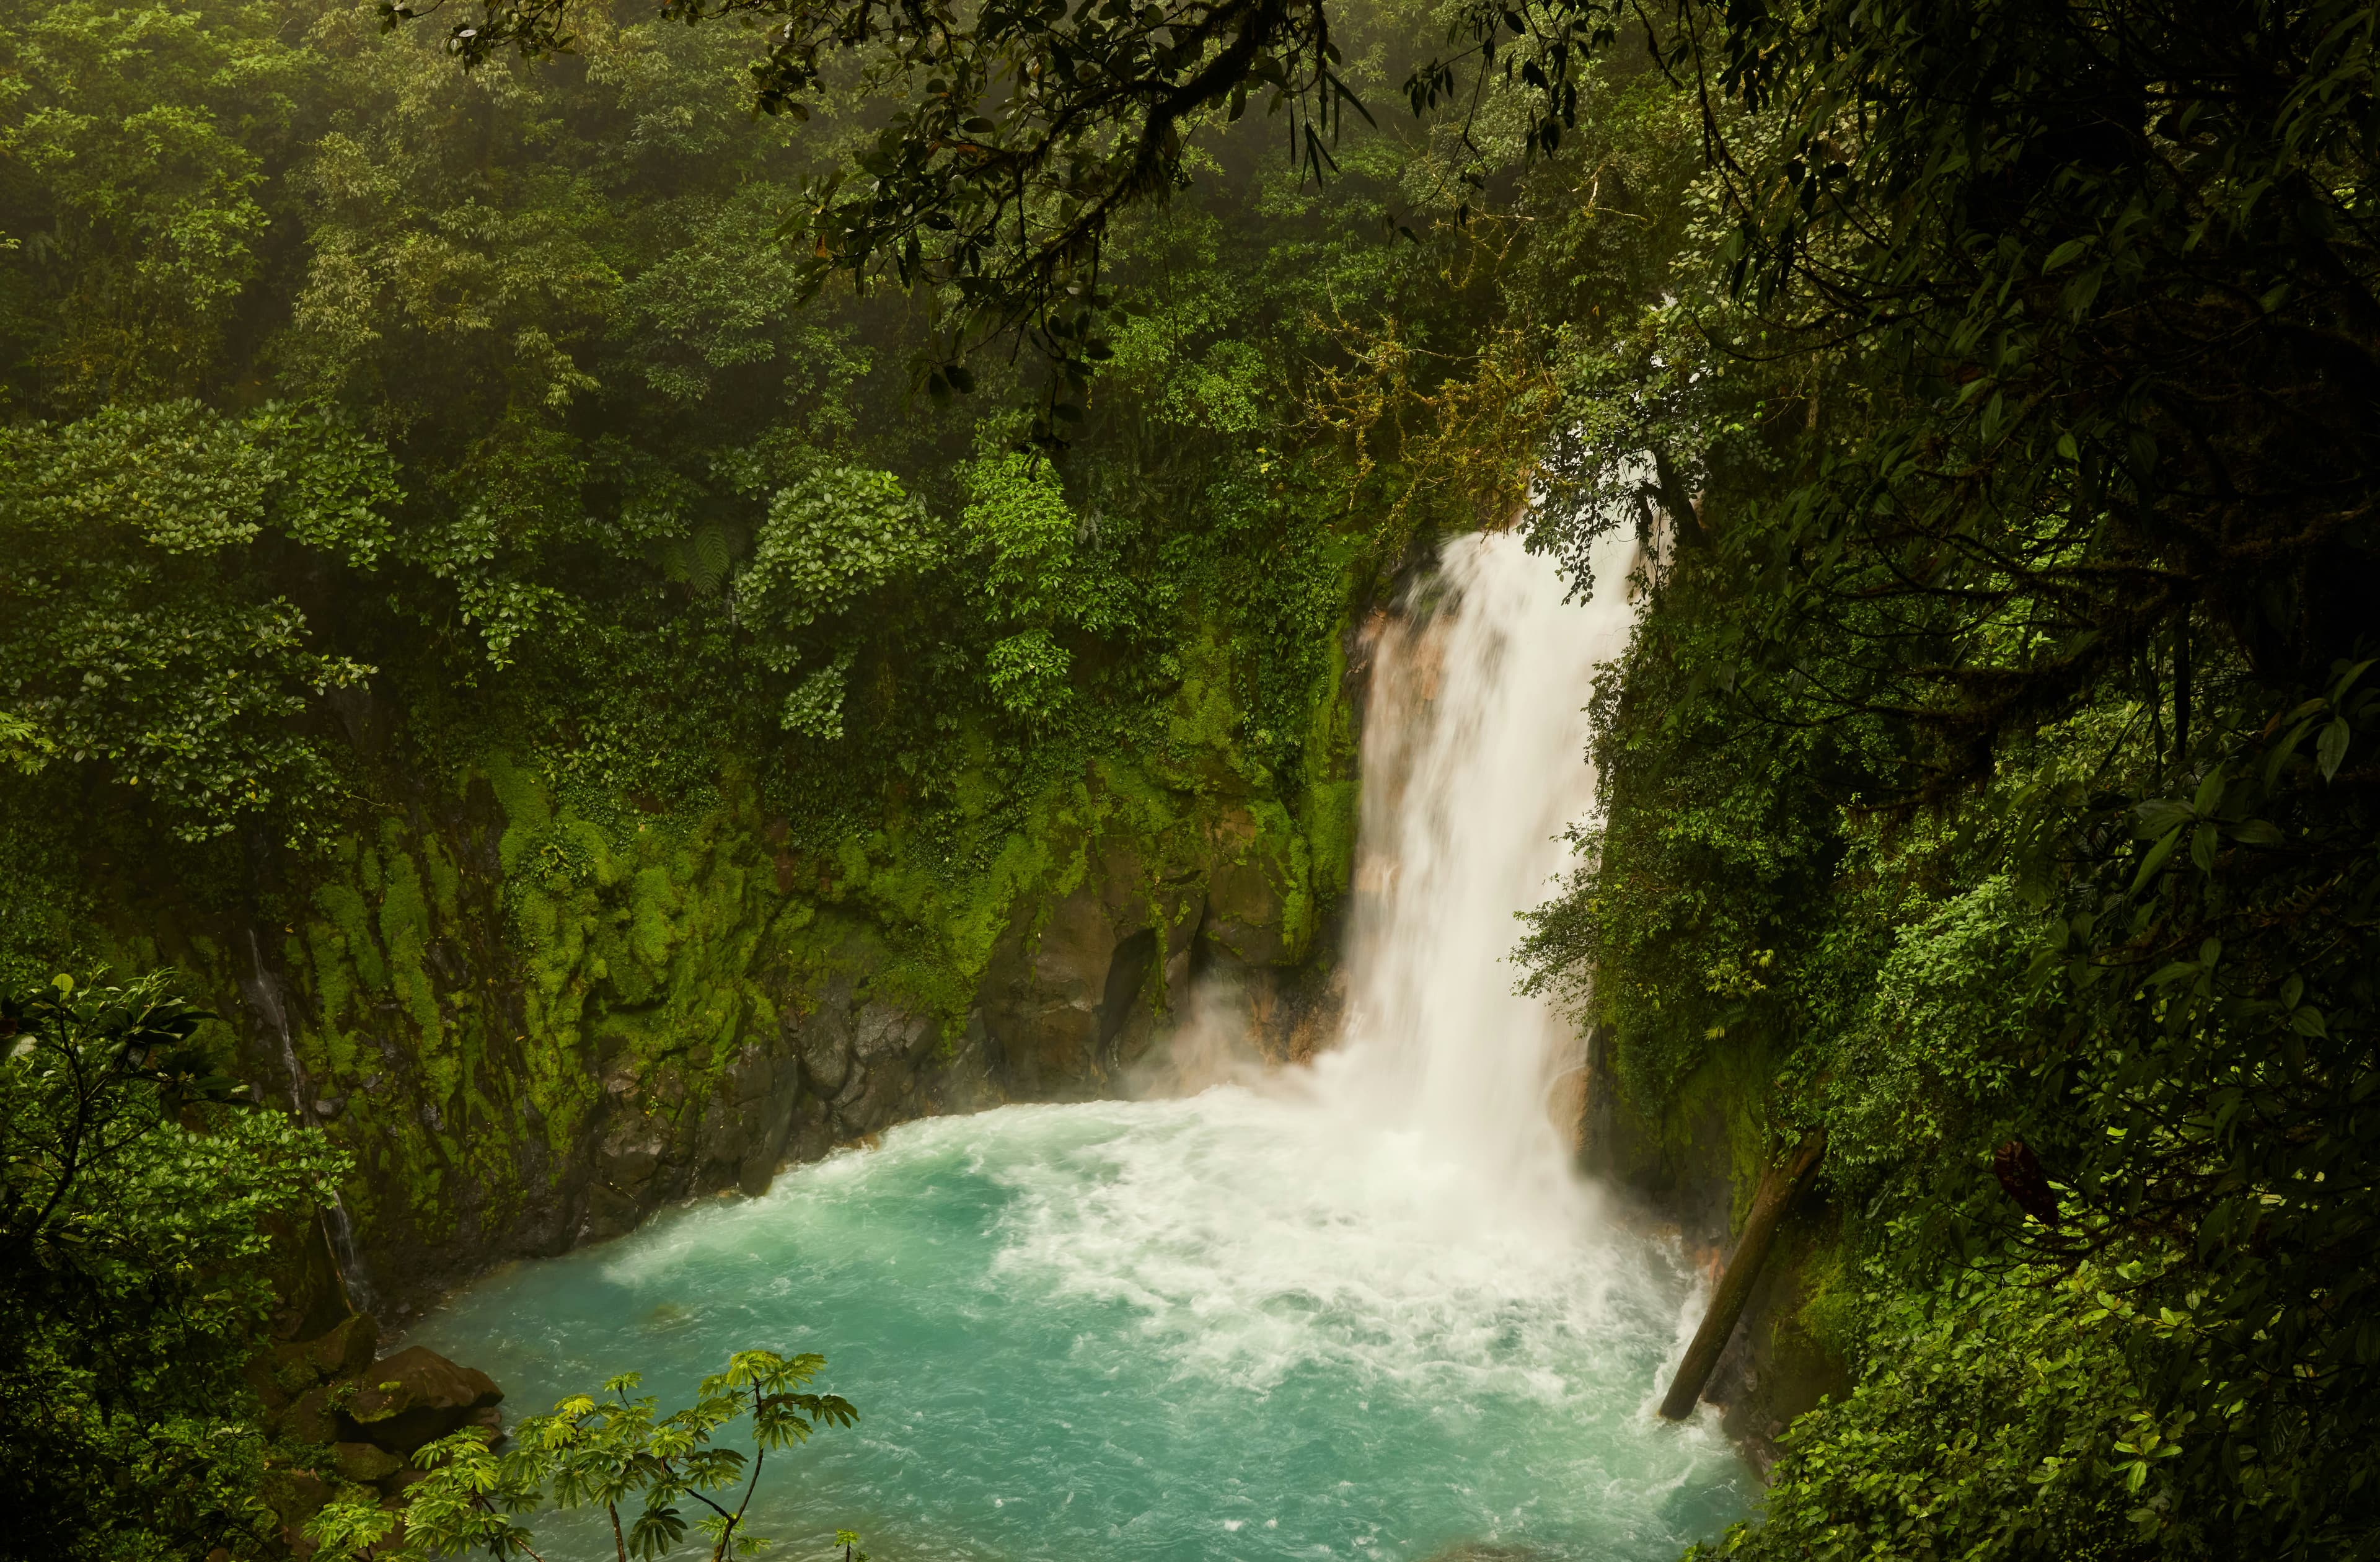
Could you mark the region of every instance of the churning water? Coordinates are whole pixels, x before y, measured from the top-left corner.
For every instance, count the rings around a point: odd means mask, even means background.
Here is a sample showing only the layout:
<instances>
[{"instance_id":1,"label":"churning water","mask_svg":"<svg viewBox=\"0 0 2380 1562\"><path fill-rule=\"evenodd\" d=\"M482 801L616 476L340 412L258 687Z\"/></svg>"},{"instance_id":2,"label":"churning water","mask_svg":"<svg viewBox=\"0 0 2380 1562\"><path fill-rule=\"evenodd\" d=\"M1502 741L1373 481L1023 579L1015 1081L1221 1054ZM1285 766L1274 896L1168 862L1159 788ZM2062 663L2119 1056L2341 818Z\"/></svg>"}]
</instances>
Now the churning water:
<instances>
[{"instance_id":1,"label":"churning water","mask_svg":"<svg viewBox=\"0 0 2380 1562\"><path fill-rule=\"evenodd\" d=\"M768 1195L672 1213L622 1240L504 1273L443 1308L412 1336L492 1372L519 1415L634 1366L669 1409L736 1348L818 1348L864 1420L778 1460L755 1504L759 1529L809 1556L836 1527L856 1528L879 1559L1031 1559L1670 1557L1748 1507L1751 1479L1708 1421L1669 1426L1652 1410L1696 1300L1671 1251L1605 1220L1556 1120L1572 1054L1565 1027L1512 991L1513 912L1542 899L1592 788L1582 757L1594 666L1625 643L1624 553L1607 553L1593 603L1567 604L1554 569L1505 536L1449 544L1440 610L1390 632L1378 649L1367 722L1366 812L1344 1037L1311 1068L1220 1086L1184 1099L1023 1107L918 1122L781 1178ZM610 1535L577 1514L537 1521L548 1558L610 1556Z\"/></svg>"}]
</instances>

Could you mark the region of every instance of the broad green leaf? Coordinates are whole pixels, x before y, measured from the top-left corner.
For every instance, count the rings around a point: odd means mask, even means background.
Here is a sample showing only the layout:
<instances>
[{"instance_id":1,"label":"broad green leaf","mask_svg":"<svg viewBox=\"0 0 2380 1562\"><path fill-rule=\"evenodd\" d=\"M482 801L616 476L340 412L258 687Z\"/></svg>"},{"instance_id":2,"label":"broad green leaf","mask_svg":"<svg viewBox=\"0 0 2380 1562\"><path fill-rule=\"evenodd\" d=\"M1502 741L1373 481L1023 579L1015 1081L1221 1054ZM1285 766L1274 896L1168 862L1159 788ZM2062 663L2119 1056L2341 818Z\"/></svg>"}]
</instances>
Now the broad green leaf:
<instances>
[{"instance_id":1,"label":"broad green leaf","mask_svg":"<svg viewBox=\"0 0 2380 1562\"><path fill-rule=\"evenodd\" d=\"M2346 719L2340 717L2333 720L2323 727L2317 742L2318 769L2326 782L2334 777L2350 747L2351 733Z\"/></svg>"}]
</instances>

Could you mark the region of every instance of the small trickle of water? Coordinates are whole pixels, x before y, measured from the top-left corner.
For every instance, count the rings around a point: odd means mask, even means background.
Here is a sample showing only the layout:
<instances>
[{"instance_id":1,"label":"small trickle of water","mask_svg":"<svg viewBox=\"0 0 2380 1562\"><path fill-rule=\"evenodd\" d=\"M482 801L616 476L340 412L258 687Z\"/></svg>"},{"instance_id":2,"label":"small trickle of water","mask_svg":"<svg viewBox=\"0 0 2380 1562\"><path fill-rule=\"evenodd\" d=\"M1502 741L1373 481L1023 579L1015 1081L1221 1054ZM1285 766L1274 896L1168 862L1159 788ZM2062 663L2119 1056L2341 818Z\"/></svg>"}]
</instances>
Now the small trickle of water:
<instances>
[{"instance_id":1,"label":"small trickle of water","mask_svg":"<svg viewBox=\"0 0 2380 1562\"><path fill-rule=\"evenodd\" d=\"M253 924L246 931L253 977L241 984L252 1008L274 1033L287 1079L292 1112L299 1123L319 1128L322 1117L315 1107L310 1081L297 1054L285 997L277 976L266 966ZM378 1297L369 1282L350 1214L335 1190L322 1213L325 1234L350 1307L368 1312L377 1306Z\"/></svg>"},{"instance_id":2,"label":"small trickle of water","mask_svg":"<svg viewBox=\"0 0 2380 1562\"><path fill-rule=\"evenodd\" d=\"M1694 1300L1671 1251L1602 1220L1548 1104L1571 1052L1566 1027L1512 991L1513 912L1536 902L1566 860L1559 834L1589 802L1584 714L1595 667L1625 641L1624 553L1602 561L1597 602L1567 605L1554 569L1500 536L1448 546L1445 608L1380 648L1367 734L1363 902L1351 938L1347 1033L1314 1068L1178 1100L1016 1107L896 1128L875 1151L844 1153L781 1178L768 1196L677 1212L615 1243L507 1272L431 1317L414 1337L489 1369L520 1414L631 1366L670 1404L737 1348L819 1348L865 1419L785 1461L756 1503L761 1528L804 1550L851 1526L880 1558L1426 1558L1468 1544L1543 1558L1661 1558L1717 1531L1748 1505L1749 1477L1712 1426L1662 1424L1651 1409ZM610 1537L584 1514L540 1520L548 1558L605 1556Z\"/></svg>"}]
</instances>

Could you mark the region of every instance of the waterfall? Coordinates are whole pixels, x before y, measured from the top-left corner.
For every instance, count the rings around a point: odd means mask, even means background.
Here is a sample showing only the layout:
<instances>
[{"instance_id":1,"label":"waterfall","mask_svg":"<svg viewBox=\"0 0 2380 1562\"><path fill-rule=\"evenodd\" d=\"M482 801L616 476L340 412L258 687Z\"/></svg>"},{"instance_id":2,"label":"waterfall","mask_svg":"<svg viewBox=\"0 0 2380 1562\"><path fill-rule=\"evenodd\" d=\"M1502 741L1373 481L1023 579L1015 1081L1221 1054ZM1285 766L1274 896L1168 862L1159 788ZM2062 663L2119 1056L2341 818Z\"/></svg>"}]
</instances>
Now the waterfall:
<instances>
[{"instance_id":1,"label":"waterfall","mask_svg":"<svg viewBox=\"0 0 2380 1562\"><path fill-rule=\"evenodd\" d=\"M1318 1095L1353 1119L1410 1135L1454 1156L1465 1174L1459 1194L1562 1222L1578 1219L1580 1190L1551 1091L1577 1064L1575 1029L1540 1001L1517 995L1510 952L1521 936L1517 914L1542 902L1573 857L1563 833L1591 809L1596 777L1586 762L1589 703L1598 668L1624 651L1634 616L1627 598L1631 539L1615 534L1597 545L1592 599L1574 603L1551 559L1528 555L1515 534L1459 537L1443 548L1440 575L1423 588L1441 599L1433 612L1411 614L1384 636L1377 654L1365 741L1366 797L1348 957L1349 1004L1342 1045L1316 1068Z\"/></svg>"}]
</instances>

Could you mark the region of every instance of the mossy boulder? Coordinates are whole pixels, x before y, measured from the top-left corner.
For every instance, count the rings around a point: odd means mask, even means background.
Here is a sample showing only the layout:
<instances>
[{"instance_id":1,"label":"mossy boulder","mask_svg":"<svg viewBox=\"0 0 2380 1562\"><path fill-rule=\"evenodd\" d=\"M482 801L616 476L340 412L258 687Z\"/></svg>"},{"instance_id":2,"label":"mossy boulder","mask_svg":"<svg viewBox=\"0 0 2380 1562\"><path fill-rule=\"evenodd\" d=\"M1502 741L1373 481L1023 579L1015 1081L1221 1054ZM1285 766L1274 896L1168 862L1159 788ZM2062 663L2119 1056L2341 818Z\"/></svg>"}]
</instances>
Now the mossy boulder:
<instances>
[{"instance_id":1,"label":"mossy boulder","mask_svg":"<svg viewBox=\"0 0 2380 1562\"><path fill-rule=\"evenodd\" d=\"M436 1352L417 1345L372 1363L361 1375L361 1386L337 1414L343 1441L367 1442L396 1455L408 1455L424 1445L474 1423L474 1412L493 1409L504 1397L503 1392L484 1372L460 1366Z\"/></svg>"},{"instance_id":2,"label":"mossy boulder","mask_svg":"<svg viewBox=\"0 0 2380 1562\"><path fill-rule=\"evenodd\" d=\"M283 1540L300 1556L310 1555L316 1547L302 1535L304 1524L326 1506L334 1494L329 1483L312 1470L286 1466L275 1466L266 1470L259 1494L283 1527Z\"/></svg>"},{"instance_id":3,"label":"mossy boulder","mask_svg":"<svg viewBox=\"0 0 2380 1562\"><path fill-rule=\"evenodd\" d=\"M243 1371L275 1429L300 1441L329 1443L337 1435L332 1385L368 1367L376 1352L379 1336L378 1324L370 1315L352 1312L321 1334L310 1338L275 1341L257 1354Z\"/></svg>"},{"instance_id":4,"label":"mossy boulder","mask_svg":"<svg viewBox=\"0 0 2380 1562\"><path fill-rule=\"evenodd\" d=\"M290 1437L307 1443L331 1443L339 1435L339 1422L331 1405L328 1386L318 1385L298 1397L278 1414L275 1423L278 1431Z\"/></svg>"},{"instance_id":5,"label":"mossy boulder","mask_svg":"<svg viewBox=\"0 0 2380 1562\"><path fill-rule=\"evenodd\" d=\"M370 1364L376 1355L380 1336L377 1322L368 1313L353 1313L332 1329L303 1346L309 1364L322 1379L334 1379L355 1375Z\"/></svg>"},{"instance_id":6,"label":"mossy boulder","mask_svg":"<svg viewBox=\"0 0 2380 1562\"><path fill-rule=\"evenodd\" d=\"M259 1356L250 1373L250 1379L270 1406L283 1407L322 1382L325 1374L317 1368L308 1341L286 1341L274 1343Z\"/></svg>"},{"instance_id":7,"label":"mossy boulder","mask_svg":"<svg viewBox=\"0 0 2380 1562\"><path fill-rule=\"evenodd\" d=\"M406 1468L406 1459L368 1442L343 1441L332 1445L332 1457L341 1477L358 1484L374 1486Z\"/></svg>"}]
</instances>

